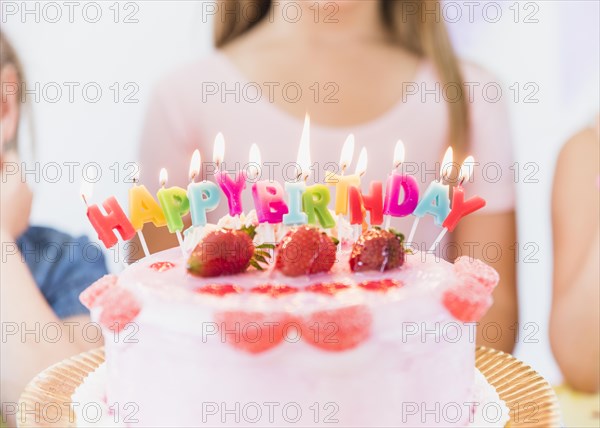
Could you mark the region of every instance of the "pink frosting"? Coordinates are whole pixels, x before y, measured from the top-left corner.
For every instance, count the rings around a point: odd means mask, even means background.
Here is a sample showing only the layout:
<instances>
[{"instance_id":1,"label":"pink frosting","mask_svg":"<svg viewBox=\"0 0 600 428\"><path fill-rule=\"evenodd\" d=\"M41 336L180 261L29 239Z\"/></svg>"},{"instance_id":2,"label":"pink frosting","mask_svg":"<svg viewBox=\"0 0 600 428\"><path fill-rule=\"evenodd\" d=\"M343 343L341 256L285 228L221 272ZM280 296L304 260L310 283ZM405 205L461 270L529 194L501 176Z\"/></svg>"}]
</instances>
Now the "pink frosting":
<instances>
[{"instance_id":1,"label":"pink frosting","mask_svg":"<svg viewBox=\"0 0 600 428\"><path fill-rule=\"evenodd\" d=\"M403 268L383 273L350 274L346 260L340 260L331 273L312 277L288 278L272 272L253 272L235 276L215 278L199 278L188 275L180 250L174 249L148 257L127 269L119 276L118 285L134 293L142 308L136 319L118 334L105 330L108 373L108 399L110 403L136 403L136 422L130 426L294 426L331 426L331 417L338 426L465 426L469 417L468 404L472 394L475 340L474 327L455 320L442 304L442 293L461 279L449 263L419 254L409 255ZM236 333L245 339L244 332L226 332L221 320L224 314L233 314L234 320L249 314L263 328L268 320L301 320L299 329L292 328L273 346L250 349L236 340ZM323 324L312 330L305 320L331 320L335 338L350 346L340 350L334 346L316 346L312 334L328 332ZM324 282L341 282L347 285L331 295L303 290L308 286ZM250 290L265 284L298 288L299 292L283 292L278 297ZM212 284L230 284L232 291L220 296L194 291ZM392 286L386 291L375 291L360 287L361 282L383 280L403 286ZM149 268L157 262L170 262L174 268L164 270ZM257 409L262 411L261 419L254 420Z\"/></svg>"}]
</instances>

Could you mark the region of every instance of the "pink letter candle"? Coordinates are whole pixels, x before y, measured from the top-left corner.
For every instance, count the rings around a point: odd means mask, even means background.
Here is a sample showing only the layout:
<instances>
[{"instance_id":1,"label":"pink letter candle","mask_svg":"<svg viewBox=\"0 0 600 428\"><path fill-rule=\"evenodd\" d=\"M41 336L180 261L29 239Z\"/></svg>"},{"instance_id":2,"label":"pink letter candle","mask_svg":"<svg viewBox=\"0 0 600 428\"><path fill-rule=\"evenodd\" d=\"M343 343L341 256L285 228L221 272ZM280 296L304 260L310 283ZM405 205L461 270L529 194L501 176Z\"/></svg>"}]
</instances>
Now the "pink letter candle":
<instances>
[{"instance_id":1,"label":"pink letter candle","mask_svg":"<svg viewBox=\"0 0 600 428\"><path fill-rule=\"evenodd\" d=\"M388 178L386 186L385 201L383 213L394 217L403 217L412 214L418 204L419 194L418 184L414 177L393 172ZM402 192L402 202L400 202L401 197Z\"/></svg>"},{"instance_id":2,"label":"pink letter candle","mask_svg":"<svg viewBox=\"0 0 600 428\"><path fill-rule=\"evenodd\" d=\"M271 223L269 224L281 223L284 215L288 213L288 208L284 201L283 194L283 189L280 183L263 180L256 183L252 186L252 194L259 223Z\"/></svg>"},{"instance_id":3,"label":"pink letter candle","mask_svg":"<svg viewBox=\"0 0 600 428\"><path fill-rule=\"evenodd\" d=\"M221 189L225 194L228 200L229 214L232 216L240 215L243 211L241 197L242 192L246 187L246 175L242 170L233 178L224 171L218 170L215 175L215 178Z\"/></svg>"}]
</instances>

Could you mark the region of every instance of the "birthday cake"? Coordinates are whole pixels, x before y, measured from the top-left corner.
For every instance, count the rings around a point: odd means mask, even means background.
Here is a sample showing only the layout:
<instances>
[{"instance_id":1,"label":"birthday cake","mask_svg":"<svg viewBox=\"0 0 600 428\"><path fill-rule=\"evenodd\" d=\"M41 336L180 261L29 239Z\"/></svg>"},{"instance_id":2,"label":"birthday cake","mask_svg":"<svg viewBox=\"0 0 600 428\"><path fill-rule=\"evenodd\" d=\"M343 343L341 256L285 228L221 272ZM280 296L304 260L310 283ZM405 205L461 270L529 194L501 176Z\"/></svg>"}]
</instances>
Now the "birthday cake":
<instances>
[{"instance_id":1,"label":"birthday cake","mask_svg":"<svg viewBox=\"0 0 600 428\"><path fill-rule=\"evenodd\" d=\"M117 244L116 230L127 241L137 232L147 256L117 275L104 277L81 294L81 300L104 330L106 361L106 391L103 399L112 416L125 426L369 426L467 426L475 413L475 325L492 305L491 294L499 279L497 273L483 262L461 257L453 265L428 252L413 250L401 234L387 227L390 218L414 214L416 219L408 239L409 243L420 218L430 214L443 229L432 248L465 216L486 205L480 197L464 198L465 161L451 199L444 173L420 197L415 178L393 171L386 182L385 197L382 182L371 182L369 195L360 191L360 177L366 166L366 150L362 150L354 176L328 175L325 182L336 187L335 212L329 211L330 191L325 184L306 185L309 161L300 170L298 182L285 182L285 188L275 181L257 181L251 186L255 209L244 216L240 198L250 176L245 170L231 176L222 169L222 135L216 138L216 181L194 182L199 170L199 153L193 155L188 189L166 187L166 171L162 171L158 203L145 187L135 183L130 192L130 212L128 217L113 197L103 202L104 215L96 205L88 206L88 218L107 247ZM180 238L180 247L149 255L140 228L148 222L167 227ZM217 206L223 193L227 199L230 214L214 225L207 222L207 213ZM190 213L193 225L184 232L182 217ZM443 166L453 153L448 149ZM309 150L303 136L304 153Z\"/></svg>"},{"instance_id":2,"label":"birthday cake","mask_svg":"<svg viewBox=\"0 0 600 428\"><path fill-rule=\"evenodd\" d=\"M266 426L462 426L466 426L472 414L475 343L474 325L491 305L491 293L499 278L494 270L481 262L461 257L454 265L428 254L406 252L400 234L375 228L364 231L348 251L339 251L334 240L322 230L308 226L291 227L280 240L271 257L269 244L258 244L253 225L237 230L208 225L191 255L186 256L177 248L154 254L127 268L118 276L105 276L82 294L81 299L104 330L107 371L106 399L110 407L136 421L124 426Z\"/></svg>"}]
</instances>

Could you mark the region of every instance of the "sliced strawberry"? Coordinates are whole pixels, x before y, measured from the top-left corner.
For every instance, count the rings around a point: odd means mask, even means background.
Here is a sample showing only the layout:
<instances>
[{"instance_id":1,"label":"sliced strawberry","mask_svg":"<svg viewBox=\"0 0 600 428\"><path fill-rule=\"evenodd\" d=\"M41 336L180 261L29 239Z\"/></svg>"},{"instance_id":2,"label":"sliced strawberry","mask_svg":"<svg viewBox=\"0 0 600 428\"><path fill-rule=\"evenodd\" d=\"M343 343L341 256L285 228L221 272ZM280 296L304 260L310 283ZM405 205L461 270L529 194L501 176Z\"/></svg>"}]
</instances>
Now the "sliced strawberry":
<instances>
[{"instance_id":1,"label":"sliced strawberry","mask_svg":"<svg viewBox=\"0 0 600 428\"><path fill-rule=\"evenodd\" d=\"M453 267L459 276L467 275L473 278L477 281L490 293L494 290L500 280L498 272L493 268L479 259L474 259L464 256L456 259Z\"/></svg>"},{"instance_id":2,"label":"sliced strawberry","mask_svg":"<svg viewBox=\"0 0 600 428\"><path fill-rule=\"evenodd\" d=\"M141 306L132 293L122 287L112 287L98 300L98 304L103 307L99 320L100 324L114 332L119 332L129 323L136 318L141 310Z\"/></svg>"},{"instance_id":3,"label":"sliced strawberry","mask_svg":"<svg viewBox=\"0 0 600 428\"><path fill-rule=\"evenodd\" d=\"M275 347L283 341L288 328L294 324L294 319L286 313L271 313L267 314L258 312L228 311L215 314L215 320L221 333L221 339L236 348L252 354L256 354L264 352Z\"/></svg>"},{"instance_id":4,"label":"sliced strawberry","mask_svg":"<svg viewBox=\"0 0 600 428\"><path fill-rule=\"evenodd\" d=\"M370 336L373 320L370 310L364 304L332 310L327 310L315 312L306 318L302 324L302 338L308 343L320 349L327 351L336 352L348 350L354 348L364 341Z\"/></svg>"},{"instance_id":5,"label":"sliced strawberry","mask_svg":"<svg viewBox=\"0 0 600 428\"><path fill-rule=\"evenodd\" d=\"M271 297L275 298L284 295L292 294L297 293L299 289L291 286L285 285L276 285L266 284L264 285L260 285L251 289L251 292L261 294L265 294Z\"/></svg>"},{"instance_id":6,"label":"sliced strawberry","mask_svg":"<svg viewBox=\"0 0 600 428\"><path fill-rule=\"evenodd\" d=\"M333 266L336 260L336 245L331 238L324 232L314 227L306 226L300 226L289 231L282 239L279 243L276 250L276 259L275 268L283 273L284 275L293 277L312 274L329 271Z\"/></svg>"},{"instance_id":7,"label":"sliced strawberry","mask_svg":"<svg viewBox=\"0 0 600 428\"><path fill-rule=\"evenodd\" d=\"M158 272L163 272L171 269L176 266L174 265L176 264L167 261L164 261L160 262L156 262L150 265L149 268L154 270Z\"/></svg>"},{"instance_id":8,"label":"sliced strawberry","mask_svg":"<svg viewBox=\"0 0 600 428\"><path fill-rule=\"evenodd\" d=\"M107 291L115 286L117 281L117 276L109 274L110 275L105 275L99 279L82 292L79 297L80 302L87 308L91 309L96 306L98 301Z\"/></svg>"},{"instance_id":9,"label":"sliced strawberry","mask_svg":"<svg viewBox=\"0 0 600 428\"><path fill-rule=\"evenodd\" d=\"M242 293L243 290L239 287L235 285L231 284L209 284L197 288L193 290L197 293L204 294L208 294L218 296L224 296L228 294L237 294Z\"/></svg>"},{"instance_id":10,"label":"sliced strawberry","mask_svg":"<svg viewBox=\"0 0 600 428\"><path fill-rule=\"evenodd\" d=\"M379 280L364 281L358 284L360 287L370 291L376 291L385 292L392 288L401 288L404 284L402 281L390 279L383 279Z\"/></svg>"},{"instance_id":11,"label":"sliced strawberry","mask_svg":"<svg viewBox=\"0 0 600 428\"><path fill-rule=\"evenodd\" d=\"M492 302L492 298L486 290L481 288L477 283L471 282L467 284L462 284L450 288L444 292L443 299L443 304L456 319L465 322L475 322L480 320L491 306Z\"/></svg>"},{"instance_id":12,"label":"sliced strawberry","mask_svg":"<svg viewBox=\"0 0 600 428\"><path fill-rule=\"evenodd\" d=\"M323 283L311 284L304 289L309 292L319 293L324 294L330 295L334 295L341 291L345 290L350 288L350 286L346 284L338 282L332 282L328 283Z\"/></svg>"}]
</instances>

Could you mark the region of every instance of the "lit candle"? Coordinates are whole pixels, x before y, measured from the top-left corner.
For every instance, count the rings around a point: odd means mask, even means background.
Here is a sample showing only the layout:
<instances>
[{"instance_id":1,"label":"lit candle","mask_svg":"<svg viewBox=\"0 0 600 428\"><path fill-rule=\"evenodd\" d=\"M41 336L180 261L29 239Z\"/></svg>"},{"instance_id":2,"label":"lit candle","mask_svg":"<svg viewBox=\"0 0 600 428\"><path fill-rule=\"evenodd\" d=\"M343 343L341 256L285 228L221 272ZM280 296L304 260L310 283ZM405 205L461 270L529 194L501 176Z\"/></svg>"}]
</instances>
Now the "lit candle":
<instances>
[{"instance_id":1,"label":"lit candle","mask_svg":"<svg viewBox=\"0 0 600 428\"><path fill-rule=\"evenodd\" d=\"M115 197L111 196L102 203L106 215L103 214L97 205L88 205L92 192L92 184L83 180L81 187L81 196L87 208L87 217L98 235L99 240L101 240L106 248L111 248L119 241L113 230L116 230L124 241L132 239L135 234L135 230L133 226L118 203Z\"/></svg>"},{"instance_id":2,"label":"lit candle","mask_svg":"<svg viewBox=\"0 0 600 428\"><path fill-rule=\"evenodd\" d=\"M159 178L161 188L157 193L158 199L167 221L167 226L170 233L175 233L178 239L180 245L183 251L183 240L181 235L184 225L182 218L189 212L190 208L189 200L185 189L175 186L169 188L165 188L168 178L167 170L162 167Z\"/></svg>"},{"instance_id":3,"label":"lit candle","mask_svg":"<svg viewBox=\"0 0 600 428\"><path fill-rule=\"evenodd\" d=\"M288 208L284 201L284 191L280 183L274 181L262 180L255 183L252 187L252 194L259 223L267 223L272 224L281 223L284 215L288 213ZM260 152L257 146L253 144L250 151L250 163L261 165L261 161ZM253 181L257 176L253 173L248 177Z\"/></svg>"},{"instance_id":4,"label":"lit candle","mask_svg":"<svg viewBox=\"0 0 600 428\"><path fill-rule=\"evenodd\" d=\"M349 192L350 214L350 224L364 224L366 213L369 212L369 223L373 226L377 226L383 224L383 186L381 181L373 181L370 183L369 194L365 195L361 193L360 189L354 186L350 187Z\"/></svg>"},{"instance_id":5,"label":"lit candle","mask_svg":"<svg viewBox=\"0 0 600 428\"><path fill-rule=\"evenodd\" d=\"M310 133L310 118L307 113L305 120L297 157L297 165L300 170L295 182L290 181L286 181L285 185L285 189L288 196L288 213L283 216L283 223L288 226L306 224L308 221L308 216L302 209L302 196L306 188L306 182L310 174L310 168L311 164L309 143Z\"/></svg>"},{"instance_id":6,"label":"lit candle","mask_svg":"<svg viewBox=\"0 0 600 428\"><path fill-rule=\"evenodd\" d=\"M452 165L453 155L452 147L448 147L443 159L440 169L440 178L431 183L423 195L421 200L417 205L413 213L416 217L412 226L409 237L406 242L408 244L412 243L420 219L427 214L432 215L436 224L441 225L449 213L450 209L449 204L449 186L442 182L446 176L446 171L447 167Z\"/></svg>"},{"instance_id":7,"label":"lit candle","mask_svg":"<svg viewBox=\"0 0 600 428\"><path fill-rule=\"evenodd\" d=\"M336 224L336 223L328 208L328 205L330 201L330 193L328 187L322 184L314 184L314 185L307 187L302 196L304 210L308 219L308 223L314 225L318 223L325 229L333 228Z\"/></svg>"},{"instance_id":8,"label":"lit candle","mask_svg":"<svg viewBox=\"0 0 600 428\"><path fill-rule=\"evenodd\" d=\"M216 210L221 198L219 188L215 183L204 180L196 184L195 177L199 176L201 165L201 157L199 151L195 149L190 163L189 174L190 182L187 188L187 195L189 200L192 223L194 227L206 226L207 222L207 213Z\"/></svg>"},{"instance_id":9,"label":"lit candle","mask_svg":"<svg viewBox=\"0 0 600 428\"><path fill-rule=\"evenodd\" d=\"M463 185L464 181L468 181L471 175L474 162L473 156L468 156L464 161L460 169L459 179L459 183L453 190L451 211L442 224L444 228L432 245L429 251L433 251L443 238L448 231L452 232L456 227L460 219L484 207L486 203L484 199L478 196L475 196L465 201L465 197Z\"/></svg>"},{"instance_id":10,"label":"lit candle","mask_svg":"<svg viewBox=\"0 0 600 428\"><path fill-rule=\"evenodd\" d=\"M217 170L215 173L215 179L226 196L228 201L229 213L233 218L243 213L241 195L246 186L246 176L243 170L231 177L226 171L221 169L221 165L224 159L224 138L222 133L218 133L215 139L213 156L213 160L217 166Z\"/></svg>"},{"instance_id":11,"label":"lit candle","mask_svg":"<svg viewBox=\"0 0 600 428\"><path fill-rule=\"evenodd\" d=\"M344 144L340 156L340 166L341 174L336 174L335 172L327 171L325 177L325 181L326 183L335 185L336 194L335 203L335 211L338 216L347 214L348 210L348 189L352 186L360 186L360 178L357 174L345 176L345 171L351 162L353 157L354 149L354 135L350 134Z\"/></svg>"},{"instance_id":12,"label":"lit candle","mask_svg":"<svg viewBox=\"0 0 600 428\"><path fill-rule=\"evenodd\" d=\"M131 223L136 231L141 231L145 223L151 222L157 227L164 227L167 223L165 216L159 205L151 194L144 185L139 185L139 169L133 179L133 185L129 190L129 211Z\"/></svg>"},{"instance_id":13,"label":"lit candle","mask_svg":"<svg viewBox=\"0 0 600 428\"><path fill-rule=\"evenodd\" d=\"M388 177L386 185L385 201L383 212L385 216L385 224L384 229L389 229L391 217L402 217L410 215L415 209L418 203L419 195L419 190L417 181L412 176L399 173L397 170L404 161L405 157L405 151L403 141L398 141L395 148L393 161L394 169ZM400 201L402 192L403 201Z\"/></svg>"},{"instance_id":14,"label":"lit candle","mask_svg":"<svg viewBox=\"0 0 600 428\"><path fill-rule=\"evenodd\" d=\"M328 205L330 201L330 194L329 190L325 185L319 184L315 184L305 188L302 198L303 211L305 212L308 223L313 225L318 223L325 229L334 227L336 223L328 209ZM310 173L311 164L310 151L310 119L307 113L306 116L298 154L298 164L301 170L300 173L306 184Z\"/></svg>"},{"instance_id":15,"label":"lit candle","mask_svg":"<svg viewBox=\"0 0 600 428\"><path fill-rule=\"evenodd\" d=\"M363 225L363 229L367 225L366 220L366 212L370 212L370 225L380 225L383 221L383 187L381 181L374 181L370 183L370 195L363 195L358 186L350 186L349 191L350 223L354 225ZM361 177L365 174L367 166L367 153L364 147L360 154L357 164L355 174Z\"/></svg>"},{"instance_id":16,"label":"lit candle","mask_svg":"<svg viewBox=\"0 0 600 428\"><path fill-rule=\"evenodd\" d=\"M366 221L366 207L359 186L350 186L348 192L350 203L350 223L355 226L354 231L354 240L357 240L360 234L360 226L362 226L365 230L367 226ZM362 147L355 170L355 176L362 177L366 172L368 160L366 148ZM379 205L380 207L379 212L381 212L381 193L379 196L380 201Z\"/></svg>"}]
</instances>

